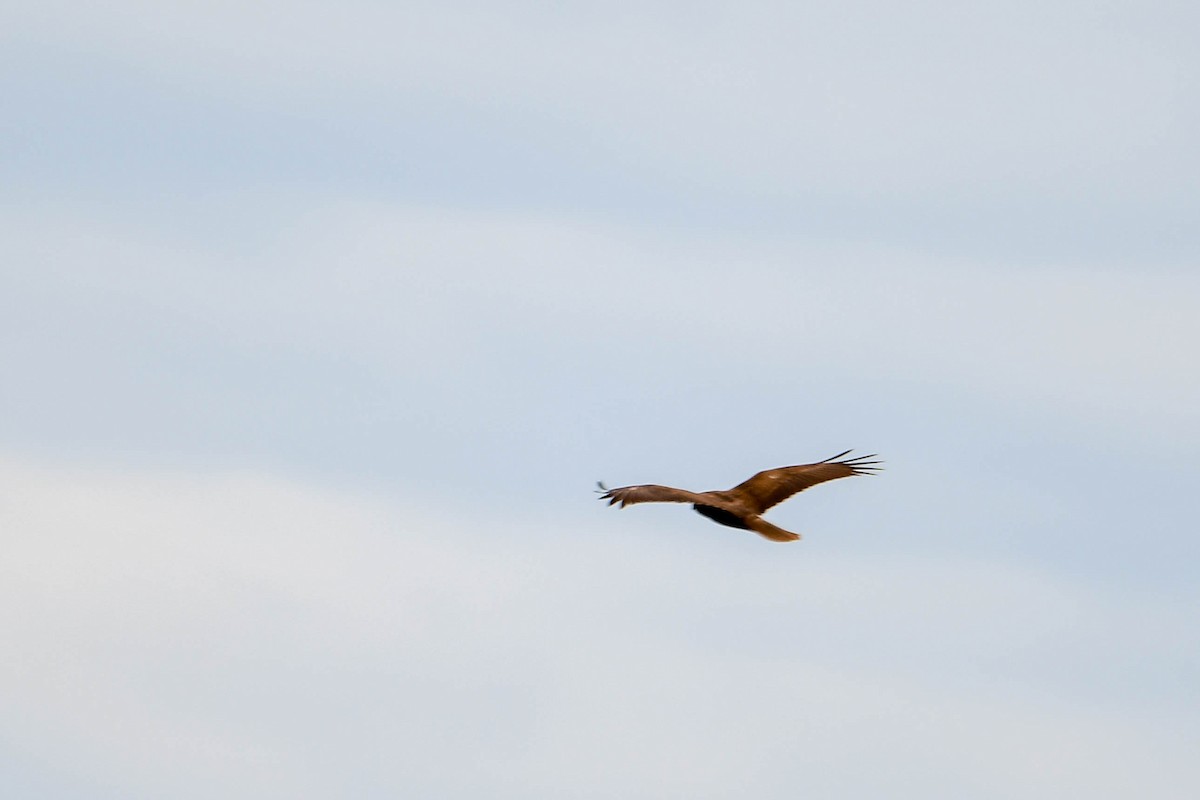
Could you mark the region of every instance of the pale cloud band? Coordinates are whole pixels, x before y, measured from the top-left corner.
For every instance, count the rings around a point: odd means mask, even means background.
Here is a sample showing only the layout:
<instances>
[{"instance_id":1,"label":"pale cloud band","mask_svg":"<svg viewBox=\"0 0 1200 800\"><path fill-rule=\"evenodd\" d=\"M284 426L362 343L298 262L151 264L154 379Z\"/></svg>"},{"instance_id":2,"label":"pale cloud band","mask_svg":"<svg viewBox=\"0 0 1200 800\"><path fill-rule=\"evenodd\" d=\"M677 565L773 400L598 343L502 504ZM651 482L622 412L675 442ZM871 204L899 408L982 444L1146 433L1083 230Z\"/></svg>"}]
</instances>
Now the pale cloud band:
<instances>
[{"instance_id":1,"label":"pale cloud band","mask_svg":"<svg viewBox=\"0 0 1200 800\"><path fill-rule=\"evenodd\" d=\"M759 547L728 560L643 529L624 534L597 520L565 538L521 519L504 524L246 474L117 474L9 462L0 467L6 490L0 614L8 655L0 666L1 733L36 765L67 759L76 779L138 795L323 798L352 784L369 794L388 786L430 796L730 796L741 792L784 798L800 787L845 796L877 795L1011 797L1186 797L1197 780L1195 723L1166 699L1117 685L1087 688L1093 664L1062 661L1061 642L1100 658L1135 648L1143 659L1182 665L1176 643L1190 635L1191 621L1149 598L1137 609L1102 588L962 560L763 559ZM1054 660L1081 671L1061 684L1007 679L1029 665Z\"/></svg>"}]
</instances>

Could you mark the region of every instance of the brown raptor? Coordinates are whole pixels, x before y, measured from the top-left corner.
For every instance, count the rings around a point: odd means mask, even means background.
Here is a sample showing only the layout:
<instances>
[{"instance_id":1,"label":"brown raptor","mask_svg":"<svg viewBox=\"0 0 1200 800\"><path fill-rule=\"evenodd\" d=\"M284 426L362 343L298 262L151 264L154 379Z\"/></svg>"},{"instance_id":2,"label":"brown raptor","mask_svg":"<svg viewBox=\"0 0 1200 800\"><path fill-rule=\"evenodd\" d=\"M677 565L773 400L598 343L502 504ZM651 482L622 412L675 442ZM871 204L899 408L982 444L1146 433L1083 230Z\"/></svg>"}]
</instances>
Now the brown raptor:
<instances>
[{"instance_id":1,"label":"brown raptor","mask_svg":"<svg viewBox=\"0 0 1200 800\"><path fill-rule=\"evenodd\" d=\"M782 529L764 520L761 514L773 506L814 485L838 478L872 474L880 470L881 461L871 461L875 454L843 459L852 451L848 450L819 462L778 468L760 472L731 489L698 493L660 485L639 485L608 489L600 482L601 499L620 506L649 502L675 502L692 503L695 511L722 525L752 531L772 541L788 542L800 539L800 535Z\"/></svg>"}]
</instances>

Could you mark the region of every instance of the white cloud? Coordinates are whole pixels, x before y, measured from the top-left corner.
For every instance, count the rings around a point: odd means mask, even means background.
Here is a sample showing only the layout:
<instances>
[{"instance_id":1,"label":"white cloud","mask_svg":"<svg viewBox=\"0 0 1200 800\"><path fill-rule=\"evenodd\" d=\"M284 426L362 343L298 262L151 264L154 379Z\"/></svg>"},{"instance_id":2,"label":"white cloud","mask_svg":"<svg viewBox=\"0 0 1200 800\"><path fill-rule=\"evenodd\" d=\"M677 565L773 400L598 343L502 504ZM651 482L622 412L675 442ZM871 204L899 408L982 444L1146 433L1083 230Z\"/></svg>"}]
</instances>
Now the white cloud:
<instances>
[{"instance_id":1,"label":"white cloud","mask_svg":"<svg viewBox=\"0 0 1200 800\"><path fill-rule=\"evenodd\" d=\"M438 513L405 504L246 474L120 474L9 462L0 467L6 492L0 515L5 553L0 584L0 622L9 655L0 665L1 736L34 758L128 793L197 797L327 796L350 787L370 793L416 792L432 796L727 797L742 791L777 798L805 791L843 797L1060 797L1065 795L1189 797L1200 784L1192 755L1200 732L1190 710L1139 692L1136 680L1082 689L1059 683L1053 667L1137 647L1145 663L1183 664L1177 643L1193 634L1174 599L1145 599L985 563L836 559L797 547L784 551L724 530L721 537L672 538L633 523L553 523ZM1142 619L1156 619L1160 632L1147 636Z\"/></svg>"}]
</instances>

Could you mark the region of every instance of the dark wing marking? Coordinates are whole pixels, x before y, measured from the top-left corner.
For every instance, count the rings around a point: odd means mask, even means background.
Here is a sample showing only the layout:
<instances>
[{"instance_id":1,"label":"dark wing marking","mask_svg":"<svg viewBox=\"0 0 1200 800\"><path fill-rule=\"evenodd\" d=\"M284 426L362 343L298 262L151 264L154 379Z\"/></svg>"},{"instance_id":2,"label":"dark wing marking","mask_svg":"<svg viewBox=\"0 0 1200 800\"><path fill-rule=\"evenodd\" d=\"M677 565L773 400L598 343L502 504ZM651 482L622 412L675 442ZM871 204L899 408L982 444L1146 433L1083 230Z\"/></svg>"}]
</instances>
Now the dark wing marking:
<instances>
[{"instance_id":1,"label":"dark wing marking","mask_svg":"<svg viewBox=\"0 0 1200 800\"><path fill-rule=\"evenodd\" d=\"M779 468L760 472L727 492L753 509L757 513L761 513L797 493L825 481L857 475L869 475L881 469L878 465L883 462L867 460L874 458L874 454L844 459L851 451L846 451L821 462Z\"/></svg>"},{"instance_id":2,"label":"dark wing marking","mask_svg":"<svg viewBox=\"0 0 1200 800\"><path fill-rule=\"evenodd\" d=\"M607 490L599 499L608 501L609 505L617 504L621 507L637 503L656 502L704 503L705 498L695 493L680 489L657 485L638 485Z\"/></svg>"}]
</instances>

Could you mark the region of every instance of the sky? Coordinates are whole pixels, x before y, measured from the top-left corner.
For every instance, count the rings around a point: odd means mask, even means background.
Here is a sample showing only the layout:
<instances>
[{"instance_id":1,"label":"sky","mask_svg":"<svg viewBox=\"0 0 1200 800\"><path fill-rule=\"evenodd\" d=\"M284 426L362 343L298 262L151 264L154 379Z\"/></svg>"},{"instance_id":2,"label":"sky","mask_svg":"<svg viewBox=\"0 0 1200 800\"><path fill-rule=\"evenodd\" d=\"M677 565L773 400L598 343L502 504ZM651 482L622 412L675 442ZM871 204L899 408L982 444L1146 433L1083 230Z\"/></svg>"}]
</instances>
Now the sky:
<instances>
[{"instance_id":1,"label":"sky","mask_svg":"<svg viewBox=\"0 0 1200 800\"><path fill-rule=\"evenodd\" d=\"M0 5L0 638L0 794L37 800L172 798L580 798L1195 798L1200 788L1200 560L1196 453L1200 445L1200 99L1199 10L1185 2L784 3L288 2L44 2ZM816 487L766 515L804 540L778 545L667 504L615 510L596 502L595 482L727 489L760 469L819 460L849 448L884 457L885 473Z\"/></svg>"}]
</instances>

